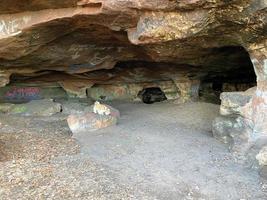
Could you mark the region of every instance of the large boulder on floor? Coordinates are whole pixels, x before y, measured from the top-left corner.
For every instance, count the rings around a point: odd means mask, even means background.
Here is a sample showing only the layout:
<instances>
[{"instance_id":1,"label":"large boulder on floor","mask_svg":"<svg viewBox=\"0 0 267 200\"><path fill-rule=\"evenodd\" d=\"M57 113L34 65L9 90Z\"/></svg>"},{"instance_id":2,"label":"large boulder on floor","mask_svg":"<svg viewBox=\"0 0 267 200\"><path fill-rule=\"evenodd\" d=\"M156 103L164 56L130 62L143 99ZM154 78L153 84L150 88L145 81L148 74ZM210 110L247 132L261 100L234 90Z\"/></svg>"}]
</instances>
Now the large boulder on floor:
<instances>
[{"instance_id":1,"label":"large boulder on floor","mask_svg":"<svg viewBox=\"0 0 267 200\"><path fill-rule=\"evenodd\" d=\"M244 92L223 92L220 97L221 101L220 112L220 114L225 116L228 115L240 115L242 111L242 108L251 100L252 96L256 89L257 88L252 88Z\"/></svg>"},{"instance_id":2,"label":"large boulder on floor","mask_svg":"<svg viewBox=\"0 0 267 200\"><path fill-rule=\"evenodd\" d=\"M62 107L62 113L65 114L69 115L72 114L81 114L88 110L88 107L93 104L92 100L88 98L81 99L77 98L69 98L71 99L66 99L58 101L61 103Z\"/></svg>"},{"instance_id":3,"label":"large boulder on floor","mask_svg":"<svg viewBox=\"0 0 267 200\"><path fill-rule=\"evenodd\" d=\"M231 139L230 135L233 130L234 126L235 122L236 124L235 118L229 118L221 116L220 116L215 118L212 124L212 132L214 137L220 141L224 143L228 143L232 140Z\"/></svg>"},{"instance_id":4,"label":"large boulder on floor","mask_svg":"<svg viewBox=\"0 0 267 200\"><path fill-rule=\"evenodd\" d=\"M19 114L25 116L51 116L57 113L61 112L61 104L59 103L57 103L52 100L48 99L43 99L45 100L34 100L30 102L22 104L5 104L5 106L0 106L2 108L1 110L8 114Z\"/></svg>"},{"instance_id":5,"label":"large boulder on floor","mask_svg":"<svg viewBox=\"0 0 267 200\"><path fill-rule=\"evenodd\" d=\"M71 102L70 103L66 103L62 105L62 113L70 115L68 114L82 114L88 105L87 106L83 104L79 103Z\"/></svg>"},{"instance_id":6,"label":"large boulder on floor","mask_svg":"<svg viewBox=\"0 0 267 200\"><path fill-rule=\"evenodd\" d=\"M86 109L84 113L80 114L73 114L68 116L67 120L69 127L73 134L77 134L82 133L95 131L99 129L105 128L114 125L116 125L120 116L120 114L118 110L110 106L106 105L105 106L111 111L107 114L105 114L94 112L94 106L91 106Z\"/></svg>"}]
</instances>

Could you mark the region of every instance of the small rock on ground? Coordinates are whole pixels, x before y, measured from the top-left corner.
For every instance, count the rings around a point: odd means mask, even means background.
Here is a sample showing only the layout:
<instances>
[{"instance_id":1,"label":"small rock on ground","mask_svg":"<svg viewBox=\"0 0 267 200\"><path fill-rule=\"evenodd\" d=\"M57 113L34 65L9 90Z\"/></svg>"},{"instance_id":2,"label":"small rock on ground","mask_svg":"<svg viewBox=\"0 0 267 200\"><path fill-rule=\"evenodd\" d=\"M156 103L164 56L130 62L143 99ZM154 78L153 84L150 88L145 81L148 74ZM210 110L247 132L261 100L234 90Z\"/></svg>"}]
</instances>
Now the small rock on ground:
<instances>
[{"instance_id":1,"label":"small rock on ground","mask_svg":"<svg viewBox=\"0 0 267 200\"><path fill-rule=\"evenodd\" d=\"M104 128L111 126L116 125L120 116L120 112L116 109L110 106L106 105L105 106L110 109L110 114L108 115L103 115L96 113L93 112L93 105L91 106L86 108L84 113L80 114L73 114L68 116L67 121L70 129L74 135L77 134L82 133L95 131Z\"/></svg>"}]
</instances>

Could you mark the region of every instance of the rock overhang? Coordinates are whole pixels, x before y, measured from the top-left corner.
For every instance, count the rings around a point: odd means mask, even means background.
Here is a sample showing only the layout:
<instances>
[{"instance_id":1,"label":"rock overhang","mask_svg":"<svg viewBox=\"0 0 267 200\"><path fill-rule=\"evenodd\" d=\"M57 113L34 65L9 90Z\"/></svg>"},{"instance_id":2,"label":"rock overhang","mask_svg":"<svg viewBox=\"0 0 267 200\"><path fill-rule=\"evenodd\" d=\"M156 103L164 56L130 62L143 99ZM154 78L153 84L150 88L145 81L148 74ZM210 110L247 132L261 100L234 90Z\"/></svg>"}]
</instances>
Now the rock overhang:
<instances>
[{"instance_id":1,"label":"rock overhang","mask_svg":"<svg viewBox=\"0 0 267 200\"><path fill-rule=\"evenodd\" d=\"M221 0L211 1L196 0L192 1L170 1L166 0L148 1L121 1L116 0L104 1L99 0L65 1L45 1L39 0L23 4L18 1L14 0L5 2L0 12L0 68L1 86L7 85L12 74L19 74L27 76L35 76L44 71L58 71L70 74L81 74L103 69L113 69L118 62L137 61L156 63L165 63L176 64L178 69L185 65L199 67L199 74L209 74L226 71L247 65L243 61L245 57L243 49L239 51L239 47L247 48L252 44L266 38L266 6L266 2L261 0L231 1L225 1ZM187 69L190 73L192 67ZM234 47L228 49L224 47Z\"/></svg>"}]
</instances>

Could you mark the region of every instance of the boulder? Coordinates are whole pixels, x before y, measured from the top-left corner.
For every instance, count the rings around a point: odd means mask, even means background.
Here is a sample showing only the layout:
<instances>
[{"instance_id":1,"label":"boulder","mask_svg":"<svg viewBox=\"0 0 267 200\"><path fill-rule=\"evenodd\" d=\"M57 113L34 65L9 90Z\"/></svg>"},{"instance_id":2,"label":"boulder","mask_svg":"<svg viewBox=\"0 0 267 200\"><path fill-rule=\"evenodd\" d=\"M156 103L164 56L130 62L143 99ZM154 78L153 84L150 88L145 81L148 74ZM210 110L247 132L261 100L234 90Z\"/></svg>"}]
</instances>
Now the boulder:
<instances>
[{"instance_id":1,"label":"boulder","mask_svg":"<svg viewBox=\"0 0 267 200\"><path fill-rule=\"evenodd\" d=\"M60 102L62 106L62 113L65 114L69 115L72 114L80 114L84 113L85 110L88 109L89 105L93 104L92 103L91 101L90 103L90 99L66 99L68 100L60 101ZM80 100L84 100L85 101L80 101Z\"/></svg>"},{"instance_id":2,"label":"boulder","mask_svg":"<svg viewBox=\"0 0 267 200\"><path fill-rule=\"evenodd\" d=\"M34 100L28 103L20 104L8 104L6 107L6 113L11 114L17 114L25 116L47 116L51 116L57 113L61 112L61 104L54 102L52 101L54 100L46 99L44 100Z\"/></svg>"},{"instance_id":3,"label":"boulder","mask_svg":"<svg viewBox=\"0 0 267 200\"><path fill-rule=\"evenodd\" d=\"M112 106L104 105L106 106L111 110L110 114L108 115L103 114L103 115L96 113L93 112L93 106L88 107L83 114L72 114L68 116L67 120L69 127L73 134L78 134L82 133L95 131L101 129L114 125L116 125L120 116L120 115L119 111L114 108L110 107Z\"/></svg>"},{"instance_id":4,"label":"boulder","mask_svg":"<svg viewBox=\"0 0 267 200\"><path fill-rule=\"evenodd\" d=\"M250 89L245 92L223 92L220 97L221 101L220 114L225 116L228 115L241 115L242 109L251 99L255 88L251 89Z\"/></svg>"},{"instance_id":5,"label":"boulder","mask_svg":"<svg viewBox=\"0 0 267 200\"><path fill-rule=\"evenodd\" d=\"M231 140L230 134L234 127L234 125L236 122L234 118L229 118L222 116L218 117L216 117L212 124L212 132L214 137L220 141L224 143L229 143Z\"/></svg>"}]
</instances>

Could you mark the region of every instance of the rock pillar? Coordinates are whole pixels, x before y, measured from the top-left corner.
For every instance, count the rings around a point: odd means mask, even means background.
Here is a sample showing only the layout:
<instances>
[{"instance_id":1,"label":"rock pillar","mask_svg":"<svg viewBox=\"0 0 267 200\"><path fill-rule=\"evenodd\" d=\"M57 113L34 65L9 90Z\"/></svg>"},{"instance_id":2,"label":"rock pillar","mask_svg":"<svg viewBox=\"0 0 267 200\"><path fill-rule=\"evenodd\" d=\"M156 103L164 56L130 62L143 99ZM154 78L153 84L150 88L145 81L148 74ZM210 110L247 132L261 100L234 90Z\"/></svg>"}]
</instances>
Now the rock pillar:
<instances>
[{"instance_id":1,"label":"rock pillar","mask_svg":"<svg viewBox=\"0 0 267 200\"><path fill-rule=\"evenodd\" d=\"M182 79L184 80L178 79L173 79L174 82L176 86L180 92L180 97L179 102L182 103L184 103L193 100L193 101L198 99L199 95L199 93L200 81L198 80Z\"/></svg>"},{"instance_id":2,"label":"rock pillar","mask_svg":"<svg viewBox=\"0 0 267 200\"><path fill-rule=\"evenodd\" d=\"M244 116L246 125L250 128L249 133L249 139L252 143L257 141L261 143L267 140L267 40L259 45L254 44L250 46L248 50L252 61L257 78L257 88L250 102L244 107L242 111L242 115Z\"/></svg>"}]
</instances>

